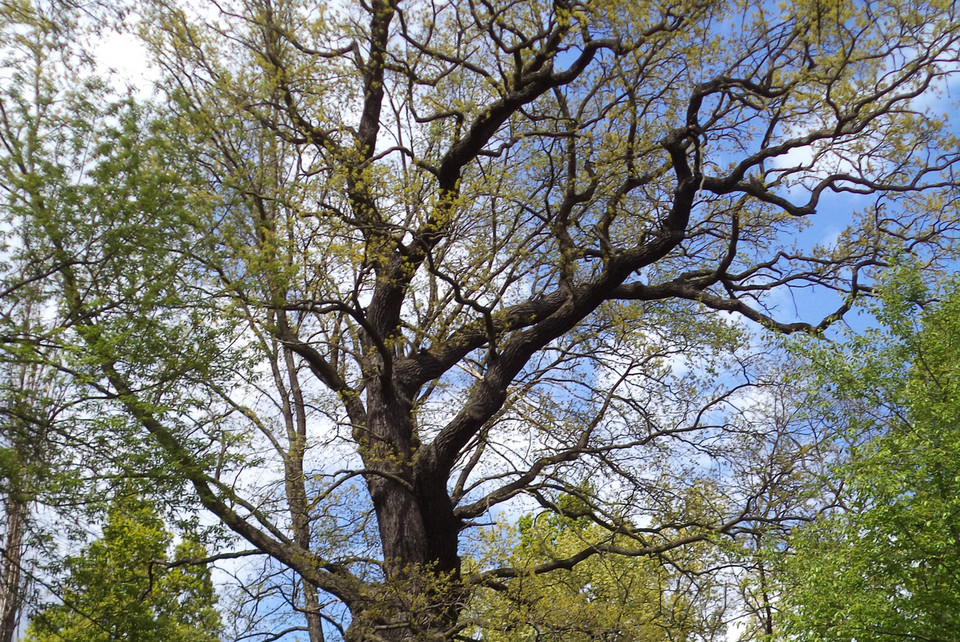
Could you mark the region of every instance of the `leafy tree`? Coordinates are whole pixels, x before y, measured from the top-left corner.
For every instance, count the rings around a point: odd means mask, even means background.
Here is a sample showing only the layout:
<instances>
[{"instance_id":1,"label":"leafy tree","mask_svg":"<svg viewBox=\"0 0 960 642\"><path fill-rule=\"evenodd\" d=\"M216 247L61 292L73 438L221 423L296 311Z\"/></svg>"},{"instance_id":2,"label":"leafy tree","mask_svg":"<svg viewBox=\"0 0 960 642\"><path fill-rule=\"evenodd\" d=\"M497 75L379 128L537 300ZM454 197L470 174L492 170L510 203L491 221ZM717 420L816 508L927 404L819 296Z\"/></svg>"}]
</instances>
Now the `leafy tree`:
<instances>
[{"instance_id":1,"label":"leafy tree","mask_svg":"<svg viewBox=\"0 0 960 642\"><path fill-rule=\"evenodd\" d=\"M35 606L26 586L49 584L48 572L62 561L51 531L60 543L82 530L76 524L105 509L103 497L124 476L142 477L163 468L109 403L114 392L104 393L99 362L77 352L78 329L85 325L70 313L63 282L51 277L78 264L95 265L103 255L124 254L127 264L113 263L113 274L101 261L92 272L130 304L139 296L156 296L159 288L148 292L144 285L156 277L148 247L164 240L157 231L171 221L161 215L161 207L148 186L169 172L138 131L145 112L124 98L116 98L92 72L92 63L84 48L85 39L97 34L123 8L102 3L42 2L11 2L0 5L0 55L7 71L0 82L0 152L2 242L0 246L0 495L6 527L0 564L0 642L16 637L20 612ZM151 325L148 317L131 324L100 325L116 341L137 341L137 329ZM180 479L153 475L153 491L179 491ZM117 207L137 202L141 217L125 218ZM96 299L85 280L68 280L68 290L82 290ZM156 357L159 338L154 332L142 346ZM105 296L95 305L111 305ZM128 198L135 187L138 198Z\"/></svg>"},{"instance_id":2,"label":"leafy tree","mask_svg":"<svg viewBox=\"0 0 960 642\"><path fill-rule=\"evenodd\" d=\"M10 362L0 361L3 383L0 387L0 425L2 429L0 440L0 507L4 525L0 563L0 642L12 642L20 626L22 612L29 603L31 576L38 572L39 556L50 552L37 546L43 539L43 530L35 518L34 509L37 501L52 505L60 497L74 489L71 484L55 478L65 459L53 435L63 408L62 389L58 388L59 380L35 359L24 359L24 351L18 351L22 360Z\"/></svg>"},{"instance_id":3,"label":"leafy tree","mask_svg":"<svg viewBox=\"0 0 960 642\"><path fill-rule=\"evenodd\" d=\"M46 531L35 513L39 504L46 515L65 516L59 507L82 504L78 486L71 479L77 473L65 474L65 466L77 453L66 450L64 424L69 422L70 407L76 401L69 392L69 379L61 373L62 359L56 337L63 329L63 321L49 277L53 269L45 247L45 235L39 234L33 218L24 212L16 184L4 181L0 190L0 352L0 518L3 524L0 563L0 642L12 642L19 631L21 615L33 597L31 588L43 566L52 562L54 547L47 546ZM44 93L43 83L29 74L45 59L45 65L70 68L72 55L57 46L77 33L64 3L36 4L13 2L0 5L0 59L6 71L2 90L0 140L8 153L15 139L35 147L43 133L30 127L14 112L24 104L15 99L36 90L38 100ZM10 177L11 164L19 161L23 168L35 169L27 158L14 159L9 153L0 158L0 173ZM69 426L74 438L79 437L77 423ZM58 530L63 533L65 521L59 521Z\"/></svg>"},{"instance_id":4,"label":"leafy tree","mask_svg":"<svg viewBox=\"0 0 960 642\"><path fill-rule=\"evenodd\" d=\"M94 89L69 93L48 67L38 92L6 91L4 168L10 192L39 235L66 326L59 336L78 384L94 399L117 451L116 468L163 482L165 490L191 486L199 503L301 588L287 596L314 642L330 635L355 640L451 639L462 629L461 612L477 587L508 584L585 563L629 564L617 558L662 558L683 547L741 535L800 516L777 485L796 471L789 450L803 450L780 429L749 421L759 381L748 349L748 322L781 333L822 331L845 314L892 252L914 251L935 262L951 254L956 233L956 140L938 112L937 92L957 74L960 22L954 2L822 2L797 6L760 1L544 2L364 2L341 7L287 0L219 2L216 16L157 0L143 8L144 36L163 75L164 104L152 110L110 102ZM585 518L618 539L584 544L561 560L524 568L507 564L464 570L462 545L483 520L524 497L563 517ZM832 308L799 319L776 303L814 290ZM586 479L604 479L573 515L556 498L583 488ZM828 243L808 242L801 230L826 218L841 231Z\"/></svg>"},{"instance_id":5,"label":"leafy tree","mask_svg":"<svg viewBox=\"0 0 960 642\"><path fill-rule=\"evenodd\" d=\"M960 291L955 280L947 286L942 299L919 310L916 304L930 298L912 269L896 273L885 291L879 317L884 325L822 363L822 378L831 384L838 422L848 429L843 438L848 453L836 470L834 483L846 485L849 499L843 510L802 530L790 565L784 607L787 629L801 640L850 640L882 642L896 640L955 640L960 633L960 559L957 546L960 515L960 402Z\"/></svg>"},{"instance_id":6,"label":"leafy tree","mask_svg":"<svg viewBox=\"0 0 960 642\"><path fill-rule=\"evenodd\" d=\"M114 500L103 528L103 536L93 542L78 556L67 559L68 576L59 595L62 604L48 607L36 614L29 627L27 639L36 642L63 640L94 642L124 639L148 642L214 642L219 639L220 621L209 571L205 566L176 563L204 557L204 548L195 542L187 540L177 545L172 566L169 562L168 553L173 537L147 501L136 497L121 497Z\"/></svg>"},{"instance_id":7,"label":"leafy tree","mask_svg":"<svg viewBox=\"0 0 960 642\"><path fill-rule=\"evenodd\" d=\"M587 547L607 543L619 543L616 534L605 531L587 519L562 517L552 513L521 517L518 524L519 540L510 555L513 566L529 571L510 583L478 595L470 610L468 620L477 623L473 638L492 641L517 642L524 640L551 641L626 640L654 642L725 639L725 622L714 590L717 586L708 574L684 574L676 569L701 570L710 568L713 555L707 546L690 547L667 559L593 556L574 566L565 561ZM560 562L561 567L555 573L544 575L533 572L538 565ZM571 508L577 502L566 496L560 500Z\"/></svg>"}]
</instances>

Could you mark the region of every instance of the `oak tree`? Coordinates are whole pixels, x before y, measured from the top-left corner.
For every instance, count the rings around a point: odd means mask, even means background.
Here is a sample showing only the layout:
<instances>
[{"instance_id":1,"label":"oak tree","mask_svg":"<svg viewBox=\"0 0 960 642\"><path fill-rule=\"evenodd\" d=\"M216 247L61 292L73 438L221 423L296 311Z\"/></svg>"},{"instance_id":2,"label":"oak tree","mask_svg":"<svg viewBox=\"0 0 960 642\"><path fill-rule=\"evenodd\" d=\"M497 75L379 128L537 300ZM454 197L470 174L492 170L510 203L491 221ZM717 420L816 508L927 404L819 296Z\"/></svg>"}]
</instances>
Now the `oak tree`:
<instances>
[{"instance_id":1,"label":"oak tree","mask_svg":"<svg viewBox=\"0 0 960 642\"><path fill-rule=\"evenodd\" d=\"M952 251L958 224L954 171L958 146L938 94L957 74L960 27L955 3L894 0L775 5L765 1L675 0L640 2L365 1L332 5L287 0L238 0L202 10L158 0L142 9L142 33L163 79L155 111L101 110L95 127L69 126L75 146L33 145L7 124L7 180L43 236L67 329L61 335L84 386L121 431L127 469L192 488L196 501L299 587L288 596L313 642L332 636L352 640L453 639L466 629L461 614L476 586L507 590L517 578L566 571L593 557L656 557L681 547L739 535L798 516L779 502L778 483L794 472L778 432L748 422L758 380L747 346L753 330L819 333L846 313L895 250L938 262ZM464 569L464 546L496 511L532 503L561 516L589 520L609 536L527 569L503 565ZM23 122L50 120L64 104L52 100L16 113ZM557 500L600 478L574 511ZM12 93L7 100L29 107L31 97ZM797 296L802 315L783 303Z\"/></svg>"}]
</instances>

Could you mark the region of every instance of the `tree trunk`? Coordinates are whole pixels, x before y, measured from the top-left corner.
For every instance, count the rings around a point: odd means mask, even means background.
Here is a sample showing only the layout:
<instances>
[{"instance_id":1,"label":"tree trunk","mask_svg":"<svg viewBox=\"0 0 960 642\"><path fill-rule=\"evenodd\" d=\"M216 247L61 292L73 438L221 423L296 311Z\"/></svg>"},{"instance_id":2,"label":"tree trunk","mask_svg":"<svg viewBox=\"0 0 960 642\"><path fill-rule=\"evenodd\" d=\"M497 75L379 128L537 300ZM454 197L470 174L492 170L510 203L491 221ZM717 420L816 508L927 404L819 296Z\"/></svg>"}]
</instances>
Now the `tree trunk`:
<instances>
[{"instance_id":1,"label":"tree trunk","mask_svg":"<svg viewBox=\"0 0 960 642\"><path fill-rule=\"evenodd\" d=\"M0 642L12 642L17 632L23 600L23 589L21 568L23 553L23 542L28 508L26 503L11 497L4 502L7 521L2 560L0 560Z\"/></svg>"},{"instance_id":2,"label":"tree trunk","mask_svg":"<svg viewBox=\"0 0 960 642\"><path fill-rule=\"evenodd\" d=\"M458 540L462 524L454 515L452 503L447 492L445 476L436 472L432 462L417 459L420 448L411 405L394 390L378 383L370 383L367 393L369 439L363 453L366 467L373 472L367 475L367 485L374 505L383 551L385 580L369 604L359 609L363 616L355 620L351 628L351 639L363 640L367 634L389 640L444 640L455 625L462 606L461 563L458 551Z\"/></svg>"},{"instance_id":3,"label":"tree trunk","mask_svg":"<svg viewBox=\"0 0 960 642\"><path fill-rule=\"evenodd\" d=\"M303 579L303 586L304 590L307 627L309 642L325 642L322 626L322 620L320 612L317 587Z\"/></svg>"}]
</instances>

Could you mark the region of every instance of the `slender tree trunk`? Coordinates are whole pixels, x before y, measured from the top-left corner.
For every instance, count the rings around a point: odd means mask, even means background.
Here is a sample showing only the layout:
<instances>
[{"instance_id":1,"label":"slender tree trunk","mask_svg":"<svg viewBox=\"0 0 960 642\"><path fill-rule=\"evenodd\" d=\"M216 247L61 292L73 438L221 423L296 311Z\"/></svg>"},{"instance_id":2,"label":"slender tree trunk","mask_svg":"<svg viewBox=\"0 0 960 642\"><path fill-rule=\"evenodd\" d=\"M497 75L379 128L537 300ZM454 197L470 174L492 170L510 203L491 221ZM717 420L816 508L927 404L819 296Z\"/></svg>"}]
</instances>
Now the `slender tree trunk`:
<instances>
[{"instance_id":1,"label":"slender tree trunk","mask_svg":"<svg viewBox=\"0 0 960 642\"><path fill-rule=\"evenodd\" d=\"M325 642L320 612L317 588L304 579L303 584L305 600L306 616L308 636L310 642Z\"/></svg>"},{"instance_id":2,"label":"slender tree trunk","mask_svg":"<svg viewBox=\"0 0 960 642\"><path fill-rule=\"evenodd\" d=\"M23 544L28 508L26 503L11 497L5 500L4 505L7 523L3 544L3 555L0 561L0 642L12 642L18 628L23 600L23 584L21 568L23 553Z\"/></svg>"},{"instance_id":3,"label":"slender tree trunk","mask_svg":"<svg viewBox=\"0 0 960 642\"><path fill-rule=\"evenodd\" d=\"M288 451L284 453L285 477L285 488L291 518L294 541L305 550L311 550L310 516L303 464L307 441L307 423L306 406L293 353L289 348L280 348L272 365L275 384L279 395L288 441ZM303 611L306 620L309 642L325 642L320 614L317 587L301 576L304 595ZM279 312L274 320L285 334L290 332L286 313Z\"/></svg>"}]
</instances>

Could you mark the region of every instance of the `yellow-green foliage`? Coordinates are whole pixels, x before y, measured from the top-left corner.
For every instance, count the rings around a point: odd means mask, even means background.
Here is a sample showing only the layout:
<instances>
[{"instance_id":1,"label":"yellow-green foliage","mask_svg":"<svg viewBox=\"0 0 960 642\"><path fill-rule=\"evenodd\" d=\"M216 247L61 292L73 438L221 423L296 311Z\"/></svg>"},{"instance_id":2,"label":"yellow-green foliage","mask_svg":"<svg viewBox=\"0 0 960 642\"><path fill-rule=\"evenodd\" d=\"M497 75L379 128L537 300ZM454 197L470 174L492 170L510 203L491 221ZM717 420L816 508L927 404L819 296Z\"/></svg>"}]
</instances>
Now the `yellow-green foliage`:
<instances>
[{"instance_id":1,"label":"yellow-green foliage","mask_svg":"<svg viewBox=\"0 0 960 642\"><path fill-rule=\"evenodd\" d=\"M537 567L571 557L598 545L627 544L625 540L582 518L569 518L543 513L535 516L524 516L518 521L516 545L509 554L509 562L513 567L527 571L504 585L502 590L483 590L471 606L471 621L475 623L474 636L485 641L502 642L540 641L545 642L608 640L647 642L662 642L700 639L697 635L708 636L718 630L719 622L712 611L710 581L704 577L693 584L664 558L649 556L592 555L571 568L538 575ZM697 563L706 563L706 556Z\"/></svg>"}]
</instances>

